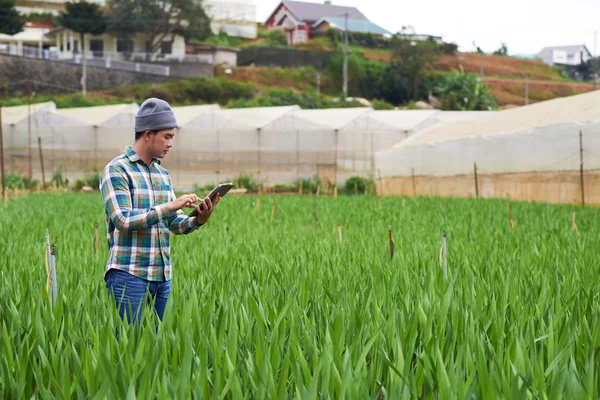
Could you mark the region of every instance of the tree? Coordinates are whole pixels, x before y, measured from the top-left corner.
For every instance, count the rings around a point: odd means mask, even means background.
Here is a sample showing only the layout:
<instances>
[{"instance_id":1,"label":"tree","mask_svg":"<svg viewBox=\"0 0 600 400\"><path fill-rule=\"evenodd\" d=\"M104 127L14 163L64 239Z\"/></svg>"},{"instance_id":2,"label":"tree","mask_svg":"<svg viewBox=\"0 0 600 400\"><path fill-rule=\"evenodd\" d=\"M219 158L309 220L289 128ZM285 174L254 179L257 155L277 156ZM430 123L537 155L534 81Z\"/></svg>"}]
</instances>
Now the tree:
<instances>
[{"instance_id":1,"label":"tree","mask_svg":"<svg viewBox=\"0 0 600 400\"><path fill-rule=\"evenodd\" d=\"M22 17L19 12L15 9L14 4L15 6L14 0L0 0L0 33L11 35L21 32L24 24L24 21Z\"/></svg>"},{"instance_id":2,"label":"tree","mask_svg":"<svg viewBox=\"0 0 600 400\"><path fill-rule=\"evenodd\" d=\"M160 49L163 42L173 43L176 35L182 36L187 40L195 39L202 40L211 35L210 20L204 11L199 1L195 0L109 0L109 8L113 22L109 27L109 32L120 37L129 37L137 33L146 33L148 40L147 53L155 53Z\"/></svg>"},{"instance_id":3,"label":"tree","mask_svg":"<svg viewBox=\"0 0 600 400\"><path fill-rule=\"evenodd\" d=\"M487 110L496 109L497 107L488 87L484 82L481 82L478 76L460 71L447 76L443 82L437 85L434 90L437 95L442 98L443 109L460 111L481 110Z\"/></svg>"},{"instance_id":4,"label":"tree","mask_svg":"<svg viewBox=\"0 0 600 400\"><path fill-rule=\"evenodd\" d=\"M417 98L419 85L426 72L426 67L438 60L441 55L440 48L433 40L419 41L403 39L399 36L394 36L392 40L391 46L393 50L393 54L391 59L392 69L404 75L402 79L406 79L410 82L411 98Z\"/></svg>"},{"instance_id":5,"label":"tree","mask_svg":"<svg viewBox=\"0 0 600 400\"><path fill-rule=\"evenodd\" d=\"M60 22L62 26L75 32L80 34L80 38L82 53L82 76L81 80L82 86L82 92L85 97L86 93L86 69L87 65L85 43L85 34L89 33L93 35L98 35L104 33L106 26L105 19L100 8L97 4L89 3L83 0L75 3L65 2L66 12L61 12L60 17Z\"/></svg>"},{"instance_id":6,"label":"tree","mask_svg":"<svg viewBox=\"0 0 600 400\"><path fill-rule=\"evenodd\" d=\"M508 56L508 51L506 43L502 42L501 45L501 47L497 50L493 52L493 55L500 56Z\"/></svg>"}]
</instances>

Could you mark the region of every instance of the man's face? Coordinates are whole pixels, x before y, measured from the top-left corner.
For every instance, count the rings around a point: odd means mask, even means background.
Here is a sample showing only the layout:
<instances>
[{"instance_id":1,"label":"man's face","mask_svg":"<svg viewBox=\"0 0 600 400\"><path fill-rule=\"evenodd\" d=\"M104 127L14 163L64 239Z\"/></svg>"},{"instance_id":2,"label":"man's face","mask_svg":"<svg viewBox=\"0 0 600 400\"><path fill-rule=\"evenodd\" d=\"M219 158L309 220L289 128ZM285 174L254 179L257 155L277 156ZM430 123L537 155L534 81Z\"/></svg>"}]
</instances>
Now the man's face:
<instances>
[{"instance_id":1,"label":"man's face","mask_svg":"<svg viewBox=\"0 0 600 400\"><path fill-rule=\"evenodd\" d=\"M151 152L153 157L164 158L167 154L171 148L173 143L173 138L175 135L175 129L167 129L159 131L156 135L150 133L150 137L149 148Z\"/></svg>"}]
</instances>

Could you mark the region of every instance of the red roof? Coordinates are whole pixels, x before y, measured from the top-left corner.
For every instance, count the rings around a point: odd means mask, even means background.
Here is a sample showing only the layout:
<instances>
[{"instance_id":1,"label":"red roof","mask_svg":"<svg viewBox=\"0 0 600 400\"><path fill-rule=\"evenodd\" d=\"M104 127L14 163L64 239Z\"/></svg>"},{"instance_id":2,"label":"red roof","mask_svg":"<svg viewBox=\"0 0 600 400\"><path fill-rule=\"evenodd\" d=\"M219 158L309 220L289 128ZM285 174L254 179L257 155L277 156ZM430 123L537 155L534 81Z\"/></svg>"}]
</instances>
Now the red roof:
<instances>
[{"instance_id":1,"label":"red roof","mask_svg":"<svg viewBox=\"0 0 600 400\"><path fill-rule=\"evenodd\" d=\"M26 28L37 28L53 30L55 27L53 24L44 22L32 21L26 21L23 27Z\"/></svg>"}]
</instances>

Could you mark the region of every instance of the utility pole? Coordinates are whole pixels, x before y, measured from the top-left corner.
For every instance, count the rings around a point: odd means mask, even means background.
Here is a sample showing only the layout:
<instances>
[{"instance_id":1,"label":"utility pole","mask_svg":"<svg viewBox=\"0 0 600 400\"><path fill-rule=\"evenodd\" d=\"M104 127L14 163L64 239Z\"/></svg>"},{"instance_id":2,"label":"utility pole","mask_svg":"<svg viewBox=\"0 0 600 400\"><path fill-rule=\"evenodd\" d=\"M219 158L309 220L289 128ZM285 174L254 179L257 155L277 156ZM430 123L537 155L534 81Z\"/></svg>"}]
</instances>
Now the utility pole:
<instances>
[{"instance_id":1,"label":"utility pole","mask_svg":"<svg viewBox=\"0 0 600 400\"><path fill-rule=\"evenodd\" d=\"M32 154L31 131L31 82L29 78L27 81L27 92L28 114L28 177L30 182L32 182Z\"/></svg>"},{"instance_id":2,"label":"utility pole","mask_svg":"<svg viewBox=\"0 0 600 400\"><path fill-rule=\"evenodd\" d=\"M346 98L348 94L348 18L349 16L347 11L344 15L345 20L344 39L344 54L343 77L343 87L344 97Z\"/></svg>"},{"instance_id":3,"label":"utility pole","mask_svg":"<svg viewBox=\"0 0 600 400\"><path fill-rule=\"evenodd\" d=\"M597 70L597 55L596 50L597 34L597 30L595 30L594 33L594 56L592 64L593 71L592 72L593 86L593 90L596 90L596 84L597 74L596 76Z\"/></svg>"}]
</instances>

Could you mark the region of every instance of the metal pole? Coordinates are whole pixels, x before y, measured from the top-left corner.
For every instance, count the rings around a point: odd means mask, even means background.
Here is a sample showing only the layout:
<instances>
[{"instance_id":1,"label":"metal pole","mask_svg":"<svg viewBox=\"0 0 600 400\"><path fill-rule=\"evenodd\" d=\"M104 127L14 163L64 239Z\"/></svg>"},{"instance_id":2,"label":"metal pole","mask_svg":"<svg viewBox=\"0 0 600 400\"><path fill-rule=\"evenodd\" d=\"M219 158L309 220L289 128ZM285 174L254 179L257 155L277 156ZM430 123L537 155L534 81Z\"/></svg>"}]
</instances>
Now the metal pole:
<instances>
[{"instance_id":1,"label":"metal pole","mask_svg":"<svg viewBox=\"0 0 600 400\"><path fill-rule=\"evenodd\" d=\"M582 137L582 133L581 129L579 133L580 153L580 172L581 194L581 202L582 206L585 206L585 202L584 181L584 175L583 152Z\"/></svg>"},{"instance_id":2,"label":"metal pole","mask_svg":"<svg viewBox=\"0 0 600 400\"><path fill-rule=\"evenodd\" d=\"M54 242L50 247L50 264L51 272L52 286L53 300L53 304L57 304L56 303L58 292L57 286L56 267L56 263L55 259L56 251L56 245Z\"/></svg>"},{"instance_id":3,"label":"metal pole","mask_svg":"<svg viewBox=\"0 0 600 400\"><path fill-rule=\"evenodd\" d=\"M475 186L476 194L476 198L480 198L479 197L478 180L477 167L476 163L474 163L474 176Z\"/></svg>"},{"instance_id":4,"label":"metal pole","mask_svg":"<svg viewBox=\"0 0 600 400\"><path fill-rule=\"evenodd\" d=\"M593 90L596 90L596 76L597 62L596 49L597 31L594 31L594 58L592 64L592 68L593 68L592 72L593 86Z\"/></svg>"},{"instance_id":5,"label":"metal pole","mask_svg":"<svg viewBox=\"0 0 600 400\"><path fill-rule=\"evenodd\" d=\"M297 179L299 182L300 176L300 155L299 136L299 131L297 128L296 133L296 171Z\"/></svg>"}]
</instances>

